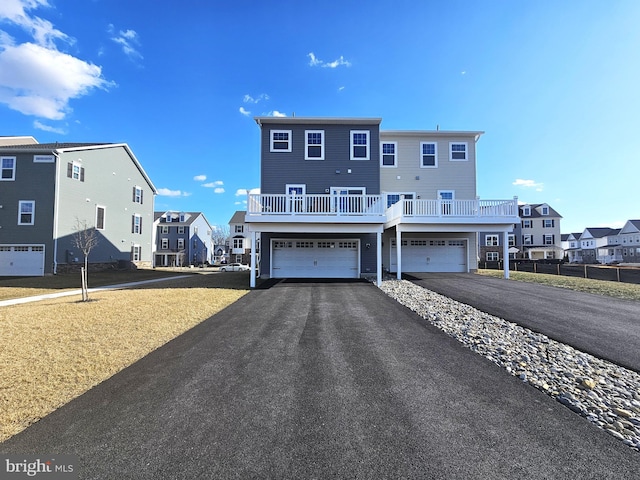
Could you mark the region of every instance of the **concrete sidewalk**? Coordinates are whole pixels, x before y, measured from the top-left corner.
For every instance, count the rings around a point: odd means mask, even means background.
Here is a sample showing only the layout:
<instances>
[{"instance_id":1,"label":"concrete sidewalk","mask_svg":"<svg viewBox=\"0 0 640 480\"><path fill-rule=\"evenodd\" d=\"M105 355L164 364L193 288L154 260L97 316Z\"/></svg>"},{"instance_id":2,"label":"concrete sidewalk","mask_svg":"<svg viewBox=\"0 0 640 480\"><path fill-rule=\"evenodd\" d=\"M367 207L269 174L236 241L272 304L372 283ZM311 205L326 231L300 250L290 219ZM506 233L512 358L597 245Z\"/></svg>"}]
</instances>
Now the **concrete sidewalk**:
<instances>
[{"instance_id":1,"label":"concrete sidewalk","mask_svg":"<svg viewBox=\"0 0 640 480\"><path fill-rule=\"evenodd\" d=\"M0 307L22 304L44 300L69 296L80 295L82 293L81 289L52 293L25 297L0 301ZM182 276L177 276L126 283L113 285L90 288L88 290L89 293L111 290L124 289L134 287L139 285L159 282L189 277L186 275L180 275Z\"/></svg>"}]
</instances>

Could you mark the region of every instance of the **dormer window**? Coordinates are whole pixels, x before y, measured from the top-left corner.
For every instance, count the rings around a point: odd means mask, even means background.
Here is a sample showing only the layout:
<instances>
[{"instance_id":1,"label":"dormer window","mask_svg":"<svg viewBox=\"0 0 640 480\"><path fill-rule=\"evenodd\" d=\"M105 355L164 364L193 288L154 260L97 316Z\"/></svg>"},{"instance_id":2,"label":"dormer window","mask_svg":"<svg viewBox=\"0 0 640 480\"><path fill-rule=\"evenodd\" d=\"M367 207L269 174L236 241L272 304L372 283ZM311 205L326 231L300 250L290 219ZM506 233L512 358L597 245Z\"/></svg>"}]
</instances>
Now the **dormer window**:
<instances>
[{"instance_id":1,"label":"dormer window","mask_svg":"<svg viewBox=\"0 0 640 480\"><path fill-rule=\"evenodd\" d=\"M171 214L167 214L166 217L166 221L167 223L171 223L172 221L172 216Z\"/></svg>"},{"instance_id":2,"label":"dormer window","mask_svg":"<svg viewBox=\"0 0 640 480\"><path fill-rule=\"evenodd\" d=\"M549 208L548 206L544 206L542 207L541 208L541 214L544 215L549 215Z\"/></svg>"},{"instance_id":3,"label":"dormer window","mask_svg":"<svg viewBox=\"0 0 640 480\"><path fill-rule=\"evenodd\" d=\"M522 208L522 215L525 216L531 216L531 207L527 206Z\"/></svg>"},{"instance_id":4,"label":"dormer window","mask_svg":"<svg viewBox=\"0 0 640 480\"><path fill-rule=\"evenodd\" d=\"M185 213L180 213L179 218L179 222L185 222Z\"/></svg>"}]
</instances>

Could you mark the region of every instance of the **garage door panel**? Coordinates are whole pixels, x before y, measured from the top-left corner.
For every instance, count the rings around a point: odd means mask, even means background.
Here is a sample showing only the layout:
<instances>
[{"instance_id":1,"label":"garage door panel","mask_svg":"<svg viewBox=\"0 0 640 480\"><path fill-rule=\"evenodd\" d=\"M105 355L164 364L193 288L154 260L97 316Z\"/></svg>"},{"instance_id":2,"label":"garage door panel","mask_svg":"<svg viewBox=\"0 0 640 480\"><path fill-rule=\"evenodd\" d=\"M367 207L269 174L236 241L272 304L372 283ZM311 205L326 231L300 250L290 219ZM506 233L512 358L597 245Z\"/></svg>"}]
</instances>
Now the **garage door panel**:
<instances>
[{"instance_id":1,"label":"garage door panel","mask_svg":"<svg viewBox=\"0 0 640 480\"><path fill-rule=\"evenodd\" d=\"M419 239L407 239L403 240L402 251L402 271L407 273L434 272L467 272L467 252L465 240ZM397 255L394 241L391 248L391 271L397 272Z\"/></svg>"},{"instance_id":2,"label":"garage door panel","mask_svg":"<svg viewBox=\"0 0 640 480\"><path fill-rule=\"evenodd\" d=\"M0 276L44 276L44 258L45 250L44 245L0 245Z\"/></svg>"},{"instance_id":3,"label":"garage door panel","mask_svg":"<svg viewBox=\"0 0 640 480\"><path fill-rule=\"evenodd\" d=\"M358 240L273 240L272 275L275 278L359 278L359 244Z\"/></svg>"}]
</instances>

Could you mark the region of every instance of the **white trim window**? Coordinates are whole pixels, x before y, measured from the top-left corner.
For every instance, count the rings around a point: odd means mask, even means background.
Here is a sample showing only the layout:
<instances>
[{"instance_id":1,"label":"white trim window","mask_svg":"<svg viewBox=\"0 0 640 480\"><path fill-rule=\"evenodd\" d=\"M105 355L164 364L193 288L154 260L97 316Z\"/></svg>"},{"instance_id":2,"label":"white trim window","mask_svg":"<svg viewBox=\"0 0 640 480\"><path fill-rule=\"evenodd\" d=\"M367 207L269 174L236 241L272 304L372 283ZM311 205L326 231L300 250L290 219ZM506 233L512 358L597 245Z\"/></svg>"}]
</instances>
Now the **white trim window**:
<instances>
[{"instance_id":1,"label":"white trim window","mask_svg":"<svg viewBox=\"0 0 640 480\"><path fill-rule=\"evenodd\" d=\"M233 249L244 249L244 238L238 237L240 238L234 238L233 241Z\"/></svg>"},{"instance_id":2,"label":"white trim window","mask_svg":"<svg viewBox=\"0 0 640 480\"><path fill-rule=\"evenodd\" d=\"M544 245L553 245L554 243L554 235L550 234L545 234L544 236L543 234L544 241Z\"/></svg>"},{"instance_id":3,"label":"white trim window","mask_svg":"<svg viewBox=\"0 0 640 480\"><path fill-rule=\"evenodd\" d=\"M529 206L524 206L526 207L522 207L522 215L525 216L531 216L531 207Z\"/></svg>"},{"instance_id":4,"label":"white trim window","mask_svg":"<svg viewBox=\"0 0 640 480\"><path fill-rule=\"evenodd\" d=\"M533 235L529 235L531 234L527 235L523 235L523 245L532 245L533 243Z\"/></svg>"},{"instance_id":5,"label":"white trim window","mask_svg":"<svg viewBox=\"0 0 640 480\"><path fill-rule=\"evenodd\" d=\"M516 243L515 234L508 234L508 246L511 247L515 247L516 245Z\"/></svg>"},{"instance_id":6,"label":"white trim window","mask_svg":"<svg viewBox=\"0 0 640 480\"><path fill-rule=\"evenodd\" d=\"M135 213L132 217L132 233L137 234L142 234L142 216Z\"/></svg>"},{"instance_id":7,"label":"white trim window","mask_svg":"<svg viewBox=\"0 0 640 480\"><path fill-rule=\"evenodd\" d=\"M178 238L177 241L177 248L180 252L181 251L185 249L185 239L183 238Z\"/></svg>"},{"instance_id":8,"label":"white trim window","mask_svg":"<svg viewBox=\"0 0 640 480\"><path fill-rule=\"evenodd\" d=\"M542 206L541 209L541 215L549 215L549 207L547 206Z\"/></svg>"},{"instance_id":9,"label":"white trim window","mask_svg":"<svg viewBox=\"0 0 640 480\"><path fill-rule=\"evenodd\" d=\"M177 231L178 234L184 234L185 232L185 226L178 226Z\"/></svg>"},{"instance_id":10,"label":"white trim window","mask_svg":"<svg viewBox=\"0 0 640 480\"><path fill-rule=\"evenodd\" d=\"M26 201L19 201L18 210L18 225L34 225L35 221L35 201L31 200Z\"/></svg>"},{"instance_id":11,"label":"white trim window","mask_svg":"<svg viewBox=\"0 0 640 480\"><path fill-rule=\"evenodd\" d=\"M164 250L168 250L169 248L169 239L167 238L162 238L161 241L161 249Z\"/></svg>"},{"instance_id":12,"label":"white trim window","mask_svg":"<svg viewBox=\"0 0 640 480\"><path fill-rule=\"evenodd\" d=\"M486 252L486 260L489 261L498 261L499 259L499 252Z\"/></svg>"},{"instance_id":13,"label":"white trim window","mask_svg":"<svg viewBox=\"0 0 640 480\"><path fill-rule=\"evenodd\" d=\"M370 131L366 130L352 130L350 133L350 160L370 160Z\"/></svg>"},{"instance_id":14,"label":"white trim window","mask_svg":"<svg viewBox=\"0 0 640 480\"><path fill-rule=\"evenodd\" d=\"M95 224L96 226L96 230L104 230L105 228L106 212L106 207L98 205L96 205L96 220Z\"/></svg>"},{"instance_id":15,"label":"white trim window","mask_svg":"<svg viewBox=\"0 0 640 480\"><path fill-rule=\"evenodd\" d=\"M554 219L543 219L543 228L553 228L554 226Z\"/></svg>"},{"instance_id":16,"label":"white trim window","mask_svg":"<svg viewBox=\"0 0 640 480\"><path fill-rule=\"evenodd\" d=\"M532 228L532 220L528 219L524 219L526 220L522 220L522 228Z\"/></svg>"},{"instance_id":17,"label":"white trim window","mask_svg":"<svg viewBox=\"0 0 640 480\"><path fill-rule=\"evenodd\" d=\"M382 142L380 147L381 157L381 167L397 167L397 142Z\"/></svg>"},{"instance_id":18,"label":"white trim window","mask_svg":"<svg viewBox=\"0 0 640 480\"><path fill-rule=\"evenodd\" d=\"M162 225L161 228L161 234L168 234L169 232L169 226L165 225Z\"/></svg>"},{"instance_id":19,"label":"white trim window","mask_svg":"<svg viewBox=\"0 0 640 480\"><path fill-rule=\"evenodd\" d=\"M485 245L488 246L499 246L499 239L498 235L486 235L485 238Z\"/></svg>"},{"instance_id":20,"label":"white trim window","mask_svg":"<svg viewBox=\"0 0 640 480\"><path fill-rule=\"evenodd\" d=\"M324 160L324 155L325 151L324 142L325 137L324 130L305 130L305 160Z\"/></svg>"},{"instance_id":21,"label":"white trim window","mask_svg":"<svg viewBox=\"0 0 640 480\"><path fill-rule=\"evenodd\" d=\"M420 168L437 168L437 143L433 142L420 142Z\"/></svg>"},{"instance_id":22,"label":"white trim window","mask_svg":"<svg viewBox=\"0 0 640 480\"><path fill-rule=\"evenodd\" d=\"M133 189L133 197L132 199L134 203L137 203L142 204L143 202L143 190L142 188L138 186L134 186Z\"/></svg>"},{"instance_id":23,"label":"white trim window","mask_svg":"<svg viewBox=\"0 0 640 480\"><path fill-rule=\"evenodd\" d=\"M133 245L132 248L132 261L136 262L141 260L141 246L139 245Z\"/></svg>"},{"instance_id":24,"label":"white trim window","mask_svg":"<svg viewBox=\"0 0 640 480\"><path fill-rule=\"evenodd\" d=\"M244 233L244 225L235 225L234 228L234 232L237 233Z\"/></svg>"},{"instance_id":25,"label":"white trim window","mask_svg":"<svg viewBox=\"0 0 640 480\"><path fill-rule=\"evenodd\" d=\"M468 161L467 150L468 146L466 142L450 142L450 161Z\"/></svg>"},{"instance_id":26,"label":"white trim window","mask_svg":"<svg viewBox=\"0 0 640 480\"><path fill-rule=\"evenodd\" d=\"M291 143L292 131L290 130L270 130L270 152L292 152L292 141Z\"/></svg>"},{"instance_id":27,"label":"white trim window","mask_svg":"<svg viewBox=\"0 0 640 480\"><path fill-rule=\"evenodd\" d=\"M83 182L85 181L85 169L79 163L74 161L75 162L68 162L67 167L67 178L69 178Z\"/></svg>"},{"instance_id":28,"label":"white trim window","mask_svg":"<svg viewBox=\"0 0 640 480\"><path fill-rule=\"evenodd\" d=\"M1 168L0 173L0 181L14 181L15 179L16 161L16 157L0 157L0 164Z\"/></svg>"}]
</instances>

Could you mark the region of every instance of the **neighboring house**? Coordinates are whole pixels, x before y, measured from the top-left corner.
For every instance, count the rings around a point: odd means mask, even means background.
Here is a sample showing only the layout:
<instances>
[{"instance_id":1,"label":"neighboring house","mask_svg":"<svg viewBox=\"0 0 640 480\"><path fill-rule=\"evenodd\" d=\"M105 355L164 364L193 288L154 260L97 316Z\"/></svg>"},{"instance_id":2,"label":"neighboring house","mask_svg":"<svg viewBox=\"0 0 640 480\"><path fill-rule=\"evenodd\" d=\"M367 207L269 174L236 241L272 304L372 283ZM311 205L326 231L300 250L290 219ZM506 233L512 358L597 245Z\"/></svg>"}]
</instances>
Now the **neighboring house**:
<instances>
[{"instance_id":1,"label":"neighboring house","mask_svg":"<svg viewBox=\"0 0 640 480\"><path fill-rule=\"evenodd\" d=\"M474 271L477 267L476 232L484 228L506 233L518 222L517 199L482 201L476 197L475 146L481 132L408 131L380 131L381 118L309 118L255 117L261 129L261 194L250 194L245 219L253 248L261 239L262 251L258 268L263 278L351 278L370 277L381 283L383 269L395 272L398 278L405 272L442 271ZM255 286L256 268L252 268L251 286Z\"/></svg>"},{"instance_id":2,"label":"neighboring house","mask_svg":"<svg viewBox=\"0 0 640 480\"><path fill-rule=\"evenodd\" d=\"M590 264L603 263L611 263L608 261L602 261L601 255L606 251L613 249L615 255L616 245L618 241L616 238L620 230L613 229L606 227L599 227L597 228L587 228L580 234L580 252L579 257L581 258L580 263ZM609 242L609 237L612 237L612 243Z\"/></svg>"},{"instance_id":3,"label":"neighboring house","mask_svg":"<svg viewBox=\"0 0 640 480\"><path fill-rule=\"evenodd\" d=\"M187 212L167 211L154 213L154 266L180 266L213 264L215 254L212 237L212 228L202 212Z\"/></svg>"},{"instance_id":4,"label":"neighboring house","mask_svg":"<svg viewBox=\"0 0 640 480\"><path fill-rule=\"evenodd\" d=\"M640 263L640 220L628 220L619 232L618 237L621 248L621 263Z\"/></svg>"},{"instance_id":5,"label":"neighboring house","mask_svg":"<svg viewBox=\"0 0 640 480\"><path fill-rule=\"evenodd\" d=\"M566 243L563 247L564 249L565 257L569 263L582 263L582 254L580 246L580 237L581 233L571 233L567 234Z\"/></svg>"},{"instance_id":6,"label":"neighboring house","mask_svg":"<svg viewBox=\"0 0 640 480\"><path fill-rule=\"evenodd\" d=\"M213 265L219 265L229 263L228 245L214 245L214 252Z\"/></svg>"},{"instance_id":7,"label":"neighboring house","mask_svg":"<svg viewBox=\"0 0 640 480\"><path fill-rule=\"evenodd\" d=\"M74 237L79 225L85 224L96 229L98 245L90 251L89 260L90 264L110 264L151 266L153 206L156 189L127 144L68 143L42 144L29 143L24 145L0 145L0 276L26 275L36 276L61 272L83 262L82 252L74 245Z\"/></svg>"},{"instance_id":8,"label":"neighboring house","mask_svg":"<svg viewBox=\"0 0 640 480\"><path fill-rule=\"evenodd\" d=\"M245 222L246 211L236 211L229 221L230 233L230 252L229 259L230 263L239 263L247 265L251 265L251 244L246 223Z\"/></svg>"},{"instance_id":9,"label":"neighboring house","mask_svg":"<svg viewBox=\"0 0 640 480\"><path fill-rule=\"evenodd\" d=\"M38 144L37 140L31 136L0 136L0 146L25 145L29 145Z\"/></svg>"},{"instance_id":10,"label":"neighboring house","mask_svg":"<svg viewBox=\"0 0 640 480\"><path fill-rule=\"evenodd\" d=\"M519 215L521 220L508 234L507 239L508 259L518 259L541 260L555 259L562 260L564 252L560 227L561 215L547 204L527 204L519 205ZM479 235L480 257L483 261L503 261L504 241L499 232L489 231L481 231Z\"/></svg>"}]
</instances>

